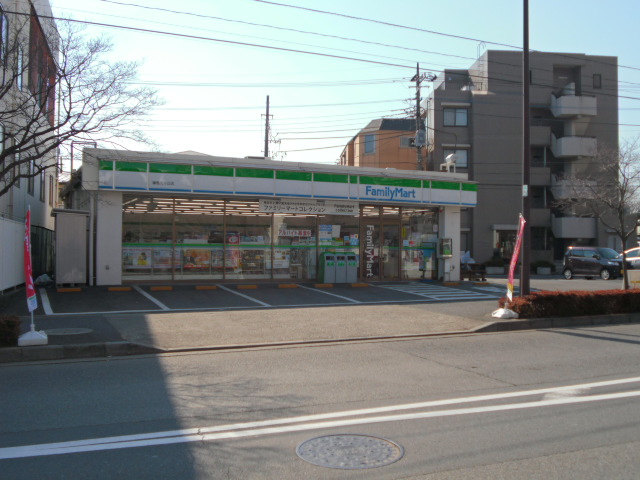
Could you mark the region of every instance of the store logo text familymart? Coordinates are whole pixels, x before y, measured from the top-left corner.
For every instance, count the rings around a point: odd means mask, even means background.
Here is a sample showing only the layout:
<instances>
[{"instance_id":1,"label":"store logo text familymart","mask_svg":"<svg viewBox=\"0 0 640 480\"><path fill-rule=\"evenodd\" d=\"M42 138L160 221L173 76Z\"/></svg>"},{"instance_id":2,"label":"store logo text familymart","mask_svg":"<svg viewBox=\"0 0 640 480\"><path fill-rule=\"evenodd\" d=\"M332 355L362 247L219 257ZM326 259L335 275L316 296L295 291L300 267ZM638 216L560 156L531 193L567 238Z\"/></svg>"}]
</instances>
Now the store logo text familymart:
<instances>
[{"instance_id":1,"label":"store logo text familymart","mask_svg":"<svg viewBox=\"0 0 640 480\"><path fill-rule=\"evenodd\" d=\"M384 186L386 187L375 187L367 185L365 190L366 196L390 200L403 199L416 199L416 189L412 188L396 187Z\"/></svg>"}]
</instances>

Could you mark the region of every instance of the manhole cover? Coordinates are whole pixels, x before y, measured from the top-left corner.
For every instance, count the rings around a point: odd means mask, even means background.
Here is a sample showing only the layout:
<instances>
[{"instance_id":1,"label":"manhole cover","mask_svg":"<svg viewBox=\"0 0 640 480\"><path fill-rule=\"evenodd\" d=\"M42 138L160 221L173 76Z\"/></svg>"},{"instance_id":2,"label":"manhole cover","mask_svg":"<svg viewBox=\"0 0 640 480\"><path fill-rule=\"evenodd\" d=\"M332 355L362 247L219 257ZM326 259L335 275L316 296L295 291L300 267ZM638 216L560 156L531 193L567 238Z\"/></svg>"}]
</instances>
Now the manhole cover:
<instances>
[{"instance_id":1,"label":"manhole cover","mask_svg":"<svg viewBox=\"0 0 640 480\"><path fill-rule=\"evenodd\" d=\"M57 336L56 335L60 336L65 335L78 335L90 333L93 331L91 329L81 328L61 328L57 329L44 330L47 335Z\"/></svg>"},{"instance_id":2,"label":"manhole cover","mask_svg":"<svg viewBox=\"0 0 640 480\"><path fill-rule=\"evenodd\" d=\"M318 466L340 469L362 469L375 468L391 464L401 459L404 454L404 449L399 445L386 439L364 435L329 435L315 438L305 441L297 447L296 452L301 459Z\"/></svg>"}]
</instances>

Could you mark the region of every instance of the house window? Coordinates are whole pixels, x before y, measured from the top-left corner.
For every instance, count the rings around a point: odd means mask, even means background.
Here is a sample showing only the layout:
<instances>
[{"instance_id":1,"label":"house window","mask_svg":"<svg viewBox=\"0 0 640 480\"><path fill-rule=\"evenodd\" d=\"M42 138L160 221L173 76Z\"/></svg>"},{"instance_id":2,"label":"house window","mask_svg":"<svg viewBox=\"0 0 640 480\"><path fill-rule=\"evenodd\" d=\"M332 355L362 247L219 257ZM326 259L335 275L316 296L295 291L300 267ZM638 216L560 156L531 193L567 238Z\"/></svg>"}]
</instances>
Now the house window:
<instances>
[{"instance_id":1,"label":"house window","mask_svg":"<svg viewBox=\"0 0 640 480\"><path fill-rule=\"evenodd\" d=\"M376 138L375 134L367 134L369 135L365 135L364 139L365 145L365 154L371 154L375 153L376 147Z\"/></svg>"},{"instance_id":2,"label":"house window","mask_svg":"<svg viewBox=\"0 0 640 480\"><path fill-rule=\"evenodd\" d=\"M468 124L467 114L468 112L466 108L443 108L444 116L444 126L467 126Z\"/></svg>"},{"instance_id":3,"label":"house window","mask_svg":"<svg viewBox=\"0 0 640 480\"><path fill-rule=\"evenodd\" d=\"M46 201L45 200L45 171L43 168L40 173L40 180L39 184L40 184L39 188L40 188L39 192L40 192L39 196L39 200L42 202Z\"/></svg>"},{"instance_id":4,"label":"house window","mask_svg":"<svg viewBox=\"0 0 640 480\"><path fill-rule=\"evenodd\" d=\"M28 168L27 189L29 194L33 195L34 193L35 181L35 165L34 160L30 160L27 164Z\"/></svg>"},{"instance_id":5,"label":"house window","mask_svg":"<svg viewBox=\"0 0 640 480\"><path fill-rule=\"evenodd\" d=\"M0 61L4 67L6 65L8 47L9 29L9 24L8 19L6 15L2 6L0 6L0 43L1 41L0 50Z\"/></svg>"},{"instance_id":6,"label":"house window","mask_svg":"<svg viewBox=\"0 0 640 480\"><path fill-rule=\"evenodd\" d=\"M596 89L601 89L602 87L602 81L601 74L594 74L593 77L593 88Z\"/></svg>"},{"instance_id":7,"label":"house window","mask_svg":"<svg viewBox=\"0 0 640 480\"><path fill-rule=\"evenodd\" d=\"M456 161L455 163L457 168L468 168L468 150L458 149L459 150L448 149L443 149L443 163L449 154L456 154Z\"/></svg>"},{"instance_id":8,"label":"house window","mask_svg":"<svg viewBox=\"0 0 640 480\"><path fill-rule=\"evenodd\" d=\"M18 49L17 66L16 79L17 86L21 91L23 88L23 84L24 62L24 52L21 46Z\"/></svg>"},{"instance_id":9,"label":"house window","mask_svg":"<svg viewBox=\"0 0 640 480\"><path fill-rule=\"evenodd\" d=\"M49 205L53 207L54 205L54 201L55 197L54 196L56 191L55 189L55 185L54 176L50 174L49 179Z\"/></svg>"},{"instance_id":10,"label":"house window","mask_svg":"<svg viewBox=\"0 0 640 480\"><path fill-rule=\"evenodd\" d=\"M415 138L413 137L401 137L400 140L400 147L403 148L411 148L415 147Z\"/></svg>"}]
</instances>

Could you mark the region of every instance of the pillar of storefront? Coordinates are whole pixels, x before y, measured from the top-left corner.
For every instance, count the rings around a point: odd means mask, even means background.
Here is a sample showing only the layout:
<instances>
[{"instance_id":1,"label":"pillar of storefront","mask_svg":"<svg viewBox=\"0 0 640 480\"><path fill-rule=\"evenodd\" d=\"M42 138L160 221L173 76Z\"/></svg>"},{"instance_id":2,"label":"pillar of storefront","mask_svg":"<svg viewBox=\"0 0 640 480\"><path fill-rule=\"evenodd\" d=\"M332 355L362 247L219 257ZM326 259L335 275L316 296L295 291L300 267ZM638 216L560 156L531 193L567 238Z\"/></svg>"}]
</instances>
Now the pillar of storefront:
<instances>
[{"instance_id":1,"label":"pillar of storefront","mask_svg":"<svg viewBox=\"0 0 640 480\"><path fill-rule=\"evenodd\" d=\"M439 239L450 238L452 241L452 254L451 258L439 258L438 265L439 279L446 281L460 281L460 232L461 224L460 207L456 206L448 206L443 208L443 213L439 218Z\"/></svg>"},{"instance_id":2,"label":"pillar of storefront","mask_svg":"<svg viewBox=\"0 0 640 480\"><path fill-rule=\"evenodd\" d=\"M122 192L112 192L96 191L96 196L94 216L95 234L95 285L120 285L122 280Z\"/></svg>"}]
</instances>

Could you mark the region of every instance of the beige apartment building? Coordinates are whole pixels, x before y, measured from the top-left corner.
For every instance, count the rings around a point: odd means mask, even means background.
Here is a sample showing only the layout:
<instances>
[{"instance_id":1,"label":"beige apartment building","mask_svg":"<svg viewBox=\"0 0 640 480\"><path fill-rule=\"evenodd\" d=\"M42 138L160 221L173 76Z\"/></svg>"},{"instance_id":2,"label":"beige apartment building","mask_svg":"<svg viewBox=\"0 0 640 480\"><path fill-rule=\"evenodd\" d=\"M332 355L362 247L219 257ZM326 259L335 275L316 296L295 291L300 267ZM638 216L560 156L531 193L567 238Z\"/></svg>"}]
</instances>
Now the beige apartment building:
<instances>
[{"instance_id":1,"label":"beige apartment building","mask_svg":"<svg viewBox=\"0 0 640 480\"><path fill-rule=\"evenodd\" d=\"M468 69L444 70L435 79L432 92L422 103L428 135L426 161L428 170L440 170L450 154L456 154L456 173L467 173L469 180L478 182L478 201L475 209L462 209L460 251L469 251L476 261L483 262L495 256L510 258L515 240L518 217L522 209L522 168L523 146L522 123L522 52L488 50ZM559 261L568 245L595 245L622 249L619 240L596 219L568 215L554 207L554 201L568 195L567 178L587 174L594 169L594 151L599 145L618 150L618 90L617 57L564 53L531 52L530 57L531 179L529 191L531 198L530 225L532 238L531 260ZM353 165L367 165L374 160L376 167L416 169L416 148L406 148L404 157L391 151L388 156L380 149L369 153L361 149L360 153L353 151ZM372 135L390 142L383 129L374 129L375 125L384 125L386 120L375 120L358 134L350 144L361 145L376 145ZM398 138L415 136L414 121L406 119L406 129L394 132ZM348 160L350 152L348 144L342 156ZM412 146L412 139L407 139L407 147Z\"/></svg>"}]
</instances>

